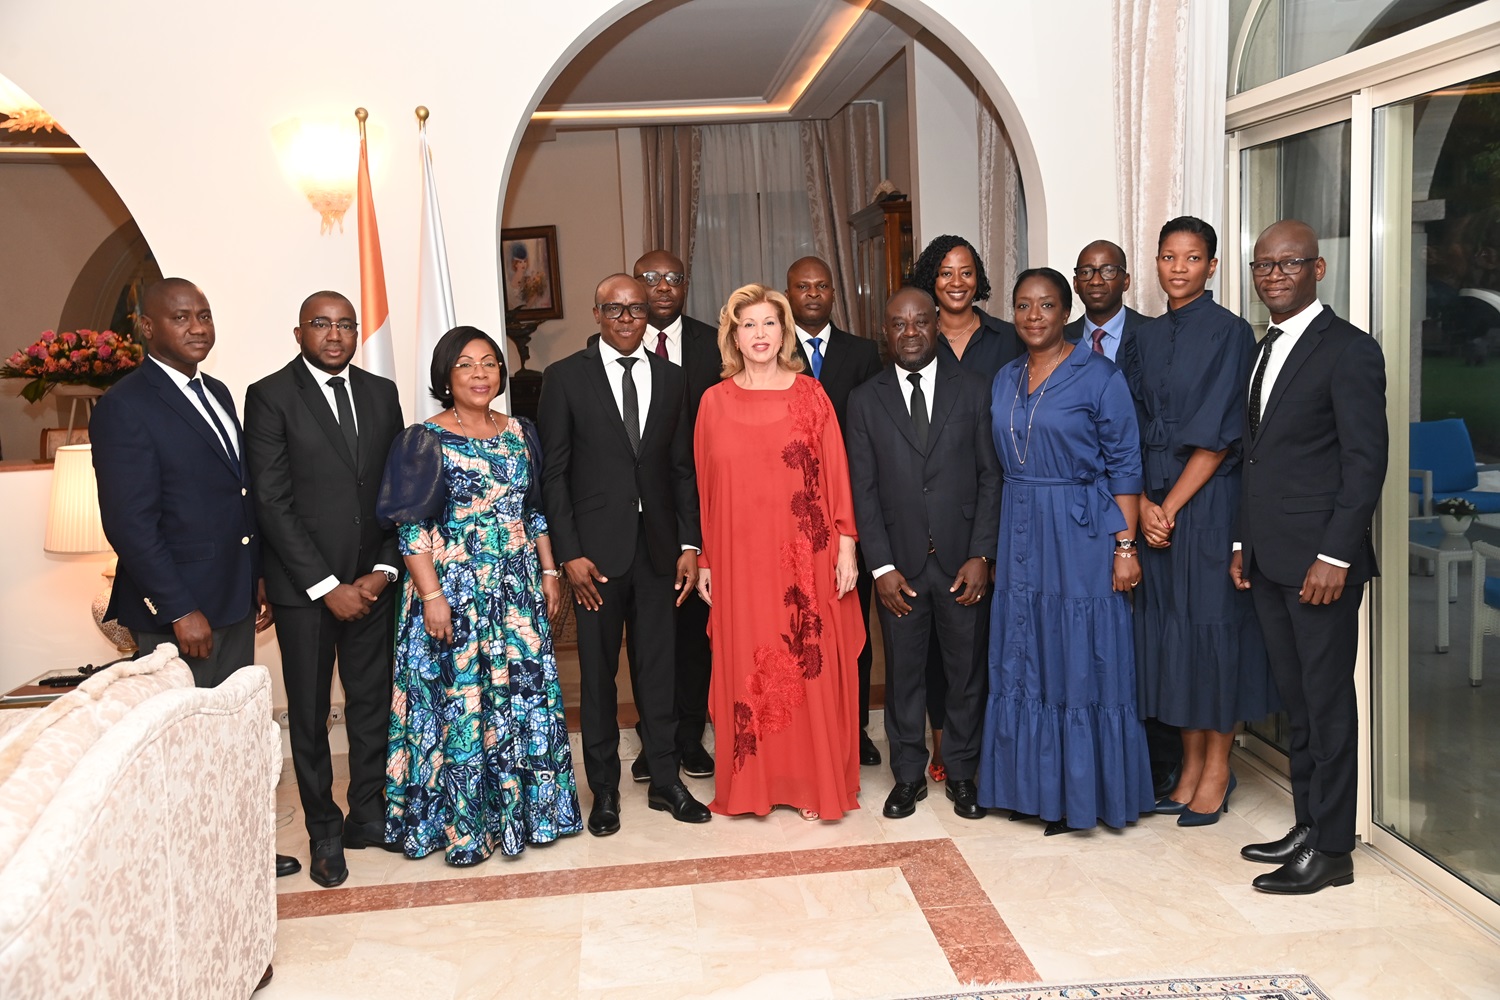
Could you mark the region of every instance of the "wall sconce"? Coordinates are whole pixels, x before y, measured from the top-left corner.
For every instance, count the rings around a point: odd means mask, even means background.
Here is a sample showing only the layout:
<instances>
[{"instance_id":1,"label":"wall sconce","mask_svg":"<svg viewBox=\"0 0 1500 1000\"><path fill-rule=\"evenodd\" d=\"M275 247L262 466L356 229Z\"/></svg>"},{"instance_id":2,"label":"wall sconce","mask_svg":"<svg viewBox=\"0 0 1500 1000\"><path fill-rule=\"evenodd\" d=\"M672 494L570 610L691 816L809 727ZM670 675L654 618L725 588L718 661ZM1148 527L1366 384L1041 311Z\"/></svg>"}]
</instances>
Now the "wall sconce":
<instances>
[{"instance_id":1,"label":"wall sconce","mask_svg":"<svg viewBox=\"0 0 1500 1000\"><path fill-rule=\"evenodd\" d=\"M113 551L104 533L98 504L96 480L93 468L91 445L65 445L56 451L44 546L44 550L51 553L78 554ZM103 621L110 597L117 560L112 558L103 575L107 581L105 589L94 598L92 609L95 624L109 641L123 654L133 652L136 646L131 632L116 621Z\"/></svg>"},{"instance_id":2,"label":"wall sconce","mask_svg":"<svg viewBox=\"0 0 1500 1000\"><path fill-rule=\"evenodd\" d=\"M66 134L66 130L32 98L28 94L4 77L0 75L0 115L10 116L0 124L0 128L11 132L28 131L33 132L46 131Z\"/></svg>"},{"instance_id":3,"label":"wall sconce","mask_svg":"<svg viewBox=\"0 0 1500 1000\"><path fill-rule=\"evenodd\" d=\"M343 233L343 216L352 203L356 192L356 176L359 157L359 134L356 126L351 122L292 118L273 126L272 135L283 171L294 186L304 194L322 219L320 233L331 234L335 222Z\"/></svg>"}]
</instances>

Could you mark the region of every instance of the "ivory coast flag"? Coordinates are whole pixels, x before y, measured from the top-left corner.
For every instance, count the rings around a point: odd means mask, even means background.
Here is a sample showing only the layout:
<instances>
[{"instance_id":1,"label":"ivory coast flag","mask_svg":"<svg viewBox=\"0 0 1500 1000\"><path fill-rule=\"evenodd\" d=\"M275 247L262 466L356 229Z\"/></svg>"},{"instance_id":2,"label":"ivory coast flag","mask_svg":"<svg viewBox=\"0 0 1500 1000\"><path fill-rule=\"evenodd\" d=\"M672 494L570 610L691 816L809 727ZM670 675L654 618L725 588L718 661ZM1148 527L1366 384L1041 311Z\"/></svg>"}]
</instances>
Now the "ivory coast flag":
<instances>
[{"instance_id":1,"label":"ivory coast flag","mask_svg":"<svg viewBox=\"0 0 1500 1000\"><path fill-rule=\"evenodd\" d=\"M361 128L360 151L357 190L357 226L359 245L362 334L361 366L372 373L394 380L395 376L392 337L381 248L370 180L365 136Z\"/></svg>"}]
</instances>

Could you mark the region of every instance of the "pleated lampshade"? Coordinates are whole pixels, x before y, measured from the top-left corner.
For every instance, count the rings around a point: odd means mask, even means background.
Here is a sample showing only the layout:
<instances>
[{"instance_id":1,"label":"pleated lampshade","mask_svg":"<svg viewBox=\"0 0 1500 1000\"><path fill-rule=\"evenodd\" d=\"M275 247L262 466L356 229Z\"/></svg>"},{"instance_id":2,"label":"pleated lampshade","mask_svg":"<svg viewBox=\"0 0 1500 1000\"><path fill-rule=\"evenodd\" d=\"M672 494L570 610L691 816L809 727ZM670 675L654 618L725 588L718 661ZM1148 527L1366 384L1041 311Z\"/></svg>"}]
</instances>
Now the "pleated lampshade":
<instances>
[{"instance_id":1,"label":"pleated lampshade","mask_svg":"<svg viewBox=\"0 0 1500 1000\"><path fill-rule=\"evenodd\" d=\"M90 444L64 446L57 449L44 545L44 551L55 553L91 553L111 550L102 527Z\"/></svg>"}]
</instances>

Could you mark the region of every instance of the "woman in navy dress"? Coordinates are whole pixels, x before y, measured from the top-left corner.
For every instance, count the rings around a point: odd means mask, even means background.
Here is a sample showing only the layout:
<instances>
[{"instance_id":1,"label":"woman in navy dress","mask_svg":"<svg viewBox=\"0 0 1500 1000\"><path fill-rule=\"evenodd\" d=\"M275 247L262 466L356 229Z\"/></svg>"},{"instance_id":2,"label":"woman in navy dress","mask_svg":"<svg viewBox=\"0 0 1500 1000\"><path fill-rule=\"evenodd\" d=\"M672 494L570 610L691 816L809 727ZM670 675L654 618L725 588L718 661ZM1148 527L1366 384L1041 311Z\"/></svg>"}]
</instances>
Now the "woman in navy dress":
<instances>
[{"instance_id":1,"label":"woman in navy dress","mask_svg":"<svg viewBox=\"0 0 1500 1000\"><path fill-rule=\"evenodd\" d=\"M1145 492L1141 511L1143 580L1137 612L1139 706L1142 716L1182 728L1183 762L1176 788L1156 804L1159 812L1177 814L1179 826L1215 823L1227 807L1234 780L1227 758L1237 722L1269 716L1278 704L1250 594L1234 589L1228 571L1240 494L1240 442L1255 340L1249 324L1215 302L1204 286L1215 270L1216 235L1210 224L1191 216L1168 221L1159 237L1157 271L1169 305L1167 314L1138 327L1130 381L1141 405Z\"/></svg>"},{"instance_id":2,"label":"woman in navy dress","mask_svg":"<svg viewBox=\"0 0 1500 1000\"><path fill-rule=\"evenodd\" d=\"M1021 273L1013 297L1017 329L1028 353L1001 368L992 386L992 426L1005 477L989 645L989 687L979 777L979 804L1045 820L1047 835L1104 824L1118 829L1153 809L1153 788L1143 726L1137 714L1133 628L1126 595L1142 578L1134 544L1142 470L1135 408L1123 373L1087 343L1069 344L1062 333L1073 299L1068 282L1057 271L1043 267Z\"/></svg>"}]
</instances>

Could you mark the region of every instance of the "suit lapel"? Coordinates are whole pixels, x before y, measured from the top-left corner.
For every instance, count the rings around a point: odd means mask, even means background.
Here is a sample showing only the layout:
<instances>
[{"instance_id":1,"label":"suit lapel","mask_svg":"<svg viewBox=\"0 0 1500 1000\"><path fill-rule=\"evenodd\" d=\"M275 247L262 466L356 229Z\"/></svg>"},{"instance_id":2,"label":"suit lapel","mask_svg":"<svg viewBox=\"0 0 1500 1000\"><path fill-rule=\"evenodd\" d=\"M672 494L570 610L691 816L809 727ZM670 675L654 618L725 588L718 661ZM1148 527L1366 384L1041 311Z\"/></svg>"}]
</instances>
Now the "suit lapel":
<instances>
[{"instance_id":1,"label":"suit lapel","mask_svg":"<svg viewBox=\"0 0 1500 1000\"><path fill-rule=\"evenodd\" d=\"M827 385L834 384L848 361L848 354L839 343L835 328L830 324L825 330L823 335L826 343L821 366L819 381Z\"/></svg>"},{"instance_id":2,"label":"suit lapel","mask_svg":"<svg viewBox=\"0 0 1500 1000\"><path fill-rule=\"evenodd\" d=\"M327 438L336 454L347 464L356 467L354 457L349 455L342 432L321 388L309 372L299 357L293 361L291 366L292 376L302 402ZM357 425L367 426L366 419L359 406L359 394L353 391L354 385L352 377L349 381L356 412Z\"/></svg>"},{"instance_id":3,"label":"suit lapel","mask_svg":"<svg viewBox=\"0 0 1500 1000\"><path fill-rule=\"evenodd\" d=\"M200 371L200 376L209 393L213 395L229 418L235 440L240 469L240 478L243 482L248 480L247 466L245 460L245 446L244 435L231 394L225 384ZM225 465L233 471L233 466L225 455ZM217 440L216 430L213 437Z\"/></svg>"},{"instance_id":4,"label":"suit lapel","mask_svg":"<svg viewBox=\"0 0 1500 1000\"><path fill-rule=\"evenodd\" d=\"M1274 417L1275 411L1288 385L1321 341L1322 331L1331 320L1332 312L1326 305L1323 312L1319 314L1297 340L1281 368L1263 408L1260 423L1261 433L1256 435L1257 442L1263 435L1264 428ZM1256 364L1260 361L1257 355Z\"/></svg>"},{"instance_id":5,"label":"suit lapel","mask_svg":"<svg viewBox=\"0 0 1500 1000\"><path fill-rule=\"evenodd\" d=\"M610 424L617 429L622 442L627 450L631 449L630 440L625 428L620 408L616 403L609 380L610 375L619 378L617 373L606 373L601 354L597 342L585 350L584 355L588 362L584 365L586 378L598 399L598 403L611 418ZM616 366L617 372L624 372L623 368Z\"/></svg>"},{"instance_id":6,"label":"suit lapel","mask_svg":"<svg viewBox=\"0 0 1500 1000\"><path fill-rule=\"evenodd\" d=\"M173 380L153 362L143 366L144 372L154 388L169 408L188 424L218 456L228 470L232 473L234 469L217 432L193 404L189 402L183 392ZM203 376L205 385L217 394L207 376ZM236 433L239 427L235 422ZM232 416L232 408L228 408Z\"/></svg>"},{"instance_id":7,"label":"suit lapel","mask_svg":"<svg viewBox=\"0 0 1500 1000\"><path fill-rule=\"evenodd\" d=\"M928 436L928 452L930 452L944 423L951 412L958 394L958 381L961 371L955 367L945 366L940 360L934 381L932 411Z\"/></svg>"},{"instance_id":8,"label":"suit lapel","mask_svg":"<svg viewBox=\"0 0 1500 1000\"><path fill-rule=\"evenodd\" d=\"M642 447L649 438L662 424L671 401L670 397L666 390L666 383L670 378L670 369L674 367L671 362L648 353L647 366L651 381L651 400L641 433ZM623 418L621 424L623 430Z\"/></svg>"},{"instance_id":9,"label":"suit lapel","mask_svg":"<svg viewBox=\"0 0 1500 1000\"><path fill-rule=\"evenodd\" d=\"M902 391L897 382L896 367L887 367L876 378L877 393L893 423L913 449L921 452ZM932 440L932 430L930 426L929 431L929 444Z\"/></svg>"}]
</instances>

